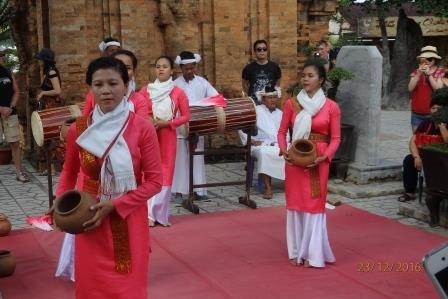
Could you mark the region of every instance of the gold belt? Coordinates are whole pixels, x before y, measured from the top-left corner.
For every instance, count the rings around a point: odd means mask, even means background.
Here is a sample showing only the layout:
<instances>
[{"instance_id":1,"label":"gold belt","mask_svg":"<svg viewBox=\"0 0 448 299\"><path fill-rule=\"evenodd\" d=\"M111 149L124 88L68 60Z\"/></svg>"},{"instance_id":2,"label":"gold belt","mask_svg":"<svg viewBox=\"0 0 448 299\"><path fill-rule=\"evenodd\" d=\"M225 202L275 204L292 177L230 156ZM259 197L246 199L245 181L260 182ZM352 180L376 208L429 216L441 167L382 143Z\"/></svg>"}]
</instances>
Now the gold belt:
<instances>
[{"instance_id":1,"label":"gold belt","mask_svg":"<svg viewBox=\"0 0 448 299\"><path fill-rule=\"evenodd\" d=\"M315 133L311 133L308 139L311 141L323 141L327 142L328 140L328 136L326 135Z\"/></svg>"},{"instance_id":2,"label":"gold belt","mask_svg":"<svg viewBox=\"0 0 448 299\"><path fill-rule=\"evenodd\" d=\"M312 198L320 197L320 185L319 172L318 165L314 167L313 166L310 170L311 182L311 192ZM314 143L319 142L328 142L328 136L326 135L315 133L311 133L308 139ZM317 148L316 151L317 153Z\"/></svg>"}]
</instances>

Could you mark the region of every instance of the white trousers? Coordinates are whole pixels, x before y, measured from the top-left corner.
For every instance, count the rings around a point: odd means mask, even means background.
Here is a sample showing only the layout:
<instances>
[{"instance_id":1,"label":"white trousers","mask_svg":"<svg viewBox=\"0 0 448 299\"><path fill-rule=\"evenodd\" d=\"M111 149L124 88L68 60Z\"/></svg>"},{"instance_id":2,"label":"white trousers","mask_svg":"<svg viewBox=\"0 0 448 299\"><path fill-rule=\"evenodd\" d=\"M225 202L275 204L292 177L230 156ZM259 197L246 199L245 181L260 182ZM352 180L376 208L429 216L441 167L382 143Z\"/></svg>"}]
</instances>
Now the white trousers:
<instances>
[{"instance_id":1,"label":"white trousers","mask_svg":"<svg viewBox=\"0 0 448 299\"><path fill-rule=\"evenodd\" d=\"M173 179L172 190L173 193L189 194L189 167L190 166L189 159L189 145L187 139L177 137L177 146L176 159ZM204 157L203 155L194 155L193 160L193 184L206 184L206 177ZM204 137L200 135L197 145L196 151L204 151ZM193 190L199 194L197 195L207 195L207 191L206 188L196 188Z\"/></svg>"},{"instance_id":2,"label":"white trousers","mask_svg":"<svg viewBox=\"0 0 448 299\"><path fill-rule=\"evenodd\" d=\"M263 145L261 146L252 146L251 149L252 154L256 159L258 173L262 173L281 180L285 180L285 161L283 156L279 156L279 147L275 146L267 146Z\"/></svg>"},{"instance_id":3,"label":"white trousers","mask_svg":"<svg viewBox=\"0 0 448 299\"><path fill-rule=\"evenodd\" d=\"M58 263L57 268L55 275L57 277L66 277L75 282L74 269L74 265L75 235L69 234L70 233L65 233L61 249Z\"/></svg>"},{"instance_id":4,"label":"white trousers","mask_svg":"<svg viewBox=\"0 0 448 299\"><path fill-rule=\"evenodd\" d=\"M171 186L162 186L161 191L148 200L147 205L148 203L148 218L153 221L159 223L163 225L168 225L169 221L169 204L171 197Z\"/></svg>"},{"instance_id":5,"label":"white trousers","mask_svg":"<svg viewBox=\"0 0 448 299\"><path fill-rule=\"evenodd\" d=\"M297 263L301 263L304 260L308 260L311 266L316 267L325 267L326 262L332 263L336 261L329 243L326 224L326 213L314 214L290 210L287 210L286 228L287 238L287 246L289 259L294 259Z\"/></svg>"}]
</instances>

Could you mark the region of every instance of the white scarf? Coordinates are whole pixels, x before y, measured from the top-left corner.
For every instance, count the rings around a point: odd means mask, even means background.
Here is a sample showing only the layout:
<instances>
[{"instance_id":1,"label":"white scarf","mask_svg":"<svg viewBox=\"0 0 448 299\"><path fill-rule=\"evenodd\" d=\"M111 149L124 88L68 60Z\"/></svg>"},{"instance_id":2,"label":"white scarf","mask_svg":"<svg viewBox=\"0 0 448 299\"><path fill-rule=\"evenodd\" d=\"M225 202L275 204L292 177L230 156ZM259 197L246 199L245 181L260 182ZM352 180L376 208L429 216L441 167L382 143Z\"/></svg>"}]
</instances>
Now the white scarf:
<instances>
[{"instance_id":1,"label":"white scarf","mask_svg":"<svg viewBox=\"0 0 448 299\"><path fill-rule=\"evenodd\" d=\"M101 170L101 191L100 200L115 198L126 192L137 188L136 180L133 167L132 158L126 142L123 137L123 132L125 131L129 114L129 108L127 102L124 97L120 104L112 111L104 114L100 109L98 105L96 105L92 114L93 123L78 137L76 141L79 146L96 156L103 159ZM106 157L103 156L111 143L119 133L119 135L109 151Z\"/></svg>"},{"instance_id":2,"label":"white scarf","mask_svg":"<svg viewBox=\"0 0 448 299\"><path fill-rule=\"evenodd\" d=\"M311 132L312 118L316 113L318 113L325 103L326 99L325 94L321 88L312 96L314 97L310 98L303 88L297 96L297 100L303 109L297 114L294 121L292 138L293 140L300 139L308 139Z\"/></svg>"},{"instance_id":3,"label":"white scarf","mask_svg":"<svg viewBox=\"0 0 448 299\"><path fill-rule=\"evenodd\" d=\"M132 93L135 91L136 87L135 79L133 78L129 80L127 93L126 94L126 98L129 105L129 110L133 112L135 112L135 108L134 104L131 100L130 98Z\"/></svg>"},{"instance_id":4,"label":"white scarf","mask_svg":"<svg viewBox=\"0 0 448 299\"><path fill-rule=\"evenodd\" d=\"M161 120L171 120L173 117L173 104L171 99L169 95L174 87L174 83L171 78L164 82L160 82L157 78L153 83L149 83L147 89L149 94L152 101L152 108L154 117Z\"/></svg>"}]
</instances>

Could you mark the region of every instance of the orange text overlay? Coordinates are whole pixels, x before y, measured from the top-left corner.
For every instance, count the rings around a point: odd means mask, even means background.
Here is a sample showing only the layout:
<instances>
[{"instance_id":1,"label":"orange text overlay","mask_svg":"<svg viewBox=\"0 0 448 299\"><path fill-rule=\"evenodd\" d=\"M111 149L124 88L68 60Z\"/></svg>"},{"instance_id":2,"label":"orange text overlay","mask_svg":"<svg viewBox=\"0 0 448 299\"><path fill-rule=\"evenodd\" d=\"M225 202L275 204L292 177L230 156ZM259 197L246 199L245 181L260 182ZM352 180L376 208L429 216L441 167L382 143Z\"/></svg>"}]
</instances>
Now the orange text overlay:
<instances>
[{"instance_id":1,"label":"orange text overlay","mask_svg":"<svg viewBox=\"0 0 448 299\"><path fill-rule=\"evenodd\" d=\"M357 271L360 272L421 272L423 269L421 262L415 261L367 261L365 262L360 262L356 264Z\"/></svg>"}]
</instances>

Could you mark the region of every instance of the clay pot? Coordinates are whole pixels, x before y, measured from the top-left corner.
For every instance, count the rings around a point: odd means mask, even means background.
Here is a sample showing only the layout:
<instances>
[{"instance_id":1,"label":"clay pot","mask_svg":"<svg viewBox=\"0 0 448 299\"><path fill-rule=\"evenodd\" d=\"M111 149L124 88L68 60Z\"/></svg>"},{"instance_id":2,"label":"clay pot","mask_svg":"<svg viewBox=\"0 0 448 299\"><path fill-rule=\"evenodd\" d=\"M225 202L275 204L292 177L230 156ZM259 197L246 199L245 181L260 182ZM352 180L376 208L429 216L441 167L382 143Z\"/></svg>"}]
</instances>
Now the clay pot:
<instances>
[{"instance_id":1,"label":"clay pot","mask_svg":"<svg viewBox=\"0 0 448 299\"><path fill-rule=\"evenodd\" d=\"M60 127L60 141L62 142L66 142L66 136L69 128L74 121L76 121L76 118L72 117L64 121Z\"/></svg>"},{"instance_id":2,"label":"clay pot","mask_svg":"<svg viewBox=\"0 0 448 299\"><path fill-rule=\"evenodd\" d=\"M14 273L16 266L16 262L15 258L11 255L10 251L6 250L0 250L0 277L5 277L10 276Z\"/></svg>"},{"instance_id":3,"label":"clay pot","mask_svg":"<svg viewBox=\"0 0 448 299\"><path fill-rule=\"evenodd\" d=\"M299 166L304 167L311 164L315 161L316 157L316 151L314 143L306 139L298 139L293 142L288 151L288 156L292 164Z\"/></svg>"},{"instance_id":4,"label":"clay pot","mask_svg":"<svg viewBox=\"0 0 448 299\"><path fill-rule=\"evenodd\" d=\"M8 218L5 214L1 213L0 214L0 237L6 236L9 235L9 234L11 230L11 223L8 219Z\"/></svg>"},{"instance_id":5,"label":"clay pot","mask_svg":"<svg viewBox=\"0 0 448 299\"><path fill-rule=\"evenodd\" d=\"M55 202L55 207L53 215L54 223L63 231L73 234L82 233L84 230L82 224L94 216L95 212L90 210L90 206L94 205L96 201L91 195L85 192L74 190L70 190L61 195Z\"/></svg>"}]
</instances>

